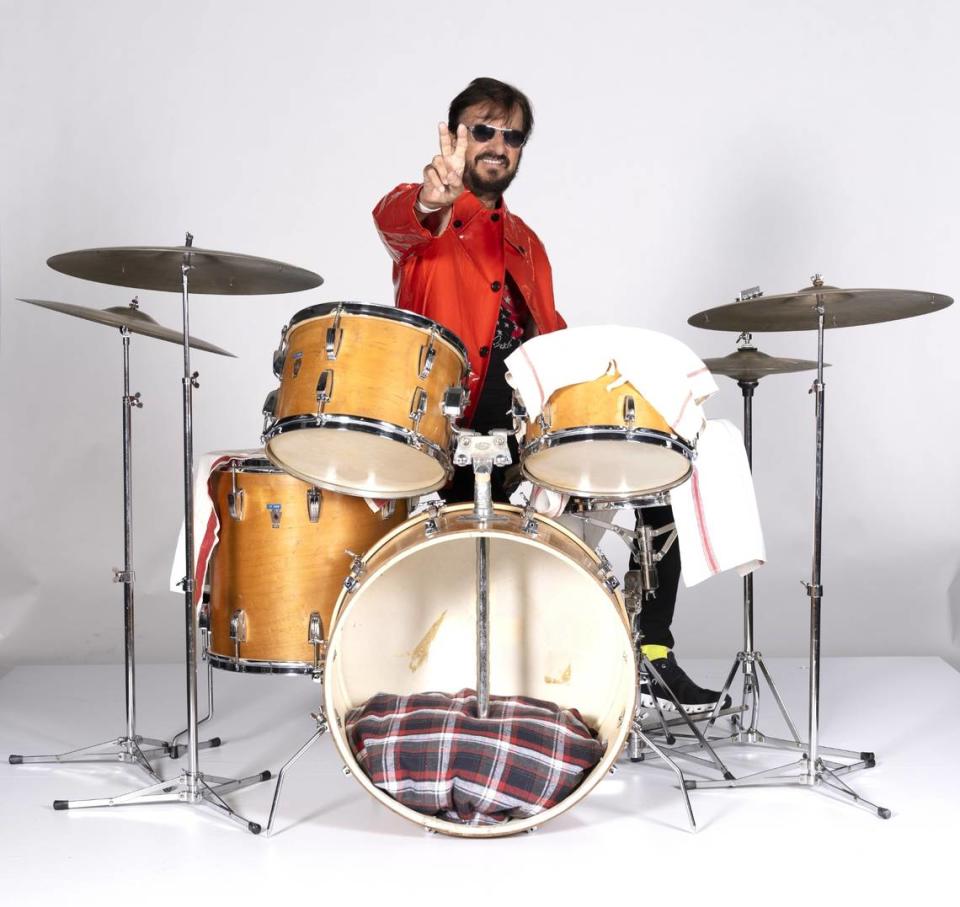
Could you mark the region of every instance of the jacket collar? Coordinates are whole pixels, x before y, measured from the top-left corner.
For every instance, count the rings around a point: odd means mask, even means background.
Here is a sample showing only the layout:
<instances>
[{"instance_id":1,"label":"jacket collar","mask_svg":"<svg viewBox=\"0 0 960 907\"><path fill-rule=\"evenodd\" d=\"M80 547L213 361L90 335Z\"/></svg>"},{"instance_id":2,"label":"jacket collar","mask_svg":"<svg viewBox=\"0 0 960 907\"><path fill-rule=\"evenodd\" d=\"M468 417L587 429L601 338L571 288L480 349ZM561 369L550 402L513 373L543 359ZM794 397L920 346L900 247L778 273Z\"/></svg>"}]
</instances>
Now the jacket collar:
<instances>
[{"instance_id":1,"label":"jacket collar","mask_svg":"<svg viewBox=\"0 0 960 907\"><path fill-rule=\"evenodd\" d=\"M505 200L501 196L501 204L497 210L503 219L504 239L510 244L522 255L526 255L528 250L523 245L524 237L517 218L511 214ZM481 201L469 190L465 190L458 198L454 204L453 217L466 223L475 216L483 211L487 210Z\"/></svg>"}]
</instances>

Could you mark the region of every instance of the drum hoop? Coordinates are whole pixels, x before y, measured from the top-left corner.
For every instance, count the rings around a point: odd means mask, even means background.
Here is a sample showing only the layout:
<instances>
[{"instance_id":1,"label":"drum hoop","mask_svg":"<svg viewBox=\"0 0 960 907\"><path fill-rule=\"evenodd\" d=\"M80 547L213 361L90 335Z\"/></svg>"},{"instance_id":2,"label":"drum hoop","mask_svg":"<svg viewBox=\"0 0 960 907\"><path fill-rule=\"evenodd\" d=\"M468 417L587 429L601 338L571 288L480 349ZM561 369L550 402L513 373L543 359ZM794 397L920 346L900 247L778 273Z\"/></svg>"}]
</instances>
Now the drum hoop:
<instances>
[{"instance_id":1,"label":"drum hoop","mask_svg":"<svg viewBox=\"0 0 960 907\"><path fill-rule=\"evenodd\" d=\"M397 815L428 828L456 837L503 837L523 832L564 813L585 798L601 781L618 759L631 728L633 713L636 707L636 689L635 685L631 697L617 730L600 761L589 773L595 779L588 787L583 783L562 801L537 816L511 820L500 825L483 826L483 831L417 812L395 800L390 807ZM324 686L324 704L335 749L347 763L356 761L334 709L334 684L328 681ZM332 629L325 659L324 673L329 679L332 661L339 657L339 630L343 624L342 616L353 598L354 588L341 590L331 620ZM383 537L363 555L362 561L365 566L380 549L398 535L433 517L428 509L410 518ZM497 531L490 522L485 528L479 519L477 528L491 537L502 536L519 543L551 549L555 554L564 556L574 569L583 569L563 552L534 537L513 535ZM574 533L556 521L538 514L535 519L547 523L575 543L599 566L601 562L596 552ZM604 589L612 601L622 622L628 642L632 637L629 621L622 598L617 590ZM353 775L364 790L377 802L383 804L382 793L362 771L352 771ZM475 505L465 503L445 506L442 510L443 514L466 513ZM523 509L512 505L494 504L495 513L524 514ZM419 539L402 553L409 556L437 537ZM635 659L632 645L628 644L624 655ZM390 558L373 577L394 560ZM598 588L605 589L601 580L597 579Z\"/></svg>"},{"instance_id":2,"label":"drum hoop","mask_svg":"<svg viewBox=\"0 0 960 907\"><path fill-rule=\"evenodd\" d=\"M358 489L318 480L294 469L276 459L267 442L266 455L269 461L284 471L304 481L338 493L367 496L385 499L406 498L428 493L444 486L453 475L453 468L449 455L438 445L418 433L386 421L351 415L333 414L310 415L302 414L283 418L273 423L262 436L264 443L281 434L302 429L324 429L344 431L358 431L405 444L420 451L438 462L443 469L444 475L441 481L424 488L400 493L385 492L381 489Z\"/></svg>"},{"instance_id":3,"label":"drum hoop","mask_svg":"<svg viewBox=\"0 0 960 907\"><path fill-rule=\"evenodd\" d=\"M286 662L265 660L239 659L207 651L207 658L213 667L238 673L285 675L309 675L314 673L314 665L310 662Z\"/></svg>"},{"instance_id":4,"label":"drum hoop","mask_svg":"<svg viewBox=\"0 0 960 907\"><path fill-rule=\"evenodd\" d=\"M671 502L669 490L665 490L647 495L638 495L632 498L621 499L602 497L586 497L570 496L565 513L570 514L587 514L595 512L616 511L628 509L640 509L645 507L670 506Z\"/></svg>"},{"instance_id":5,"label":"drum hoop","mask_svg":"<svg viewBox=\"0 0 960 907\"><path fill-rule=\"evenodd\" d=\"M225 462L217 466L213 471L218 472L256 473L271 474L275 475L284 474L284 471L274 464L265 456L253 456L245 458L231 457Z\"/></svg>"},{"instance_id":6,"label":"drum hoop","mask_svg":"<svg viewBox=\"0 0 960 907\"><path fill-rule=\"evenodd\" d=\"M379 318L395 321L427 331L435 331L437 335L449 344L461 357L467 372L471 372L467 348L457 335L442 325L425 316L403 309L390 306L358 302L345 301L323 303L300 310L290 319L289 326L290 332L296 326L308 320L329 315L339 308L346 314Z\"/></svg>"},{"instance_id":7,"label":"drum hoop","mask_svg":"<svg viewBox=\"0 0 960 907\"><path fill-rule=\"evenodd\" d=\"M523 452L524 456L531 456L541 451L568 443L609 440L633 442L663 446L680 454L692 462L697 457L695 448L676 436L653 429L642 428L630 429L619 426L580 426L547 432L525 445Z\"/></svg>"}]
</instances>

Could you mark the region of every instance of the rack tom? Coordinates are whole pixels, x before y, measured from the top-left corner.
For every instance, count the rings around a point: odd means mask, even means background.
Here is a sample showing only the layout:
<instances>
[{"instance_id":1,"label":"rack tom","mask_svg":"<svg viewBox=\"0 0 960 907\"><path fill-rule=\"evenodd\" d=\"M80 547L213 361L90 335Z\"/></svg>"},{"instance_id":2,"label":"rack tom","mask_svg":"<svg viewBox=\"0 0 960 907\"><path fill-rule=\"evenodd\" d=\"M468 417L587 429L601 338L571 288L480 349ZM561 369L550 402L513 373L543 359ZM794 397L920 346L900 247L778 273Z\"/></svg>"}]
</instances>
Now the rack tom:
<instances>
[{"instance_id":1,"label":"rack tom","mask_svg":"<svg viewBox=\"0 0 960 907\"><path fill-rule=\"evenodd\" d=\"M675 434L663 417L631 383L625 382L619 374L606 374L594 380L562 387L552 394L536 419L527 421L522 454L522 472L533 482L554 491L583 498L626 500L658 494L679 485L689 477L695 452L693 446Z\"/></svg>"},{"instance_id":2,"label":"rack tom","mask_svg":"<svg viewBox=\"0 0 960 907\"><path fill-rule=\"evenodd\" d=\"M354 559L407 518L406 502L392 501L375 513L363 498L346 496L319 489L281 471L264 458L251 458L222 465L210 477L210 490L220 524L219 541L209 569L210 592L208 657L216 668L253 673L317 674L322 662L323 644L329 633L333 608Z\"/></svg>"},{"instance_id":3,"label":"rack tom","mask_svg":"<svg viewBox=\"0 0 960 907\"><path fill-rule=\"evenodd\" d=\"M453 473L449 452L451 428L440 407L446 389L462 384L469 368L465 347L455 335L429 319L404 310L352 302L315 305L296 314L285 329L274 360L274 369L281 382L277 395L264 409L268 420L264 438L268 458L289 473L324 488L348 494L390 498L411 497L441 488Z\"/></svg>"}]
</instances>

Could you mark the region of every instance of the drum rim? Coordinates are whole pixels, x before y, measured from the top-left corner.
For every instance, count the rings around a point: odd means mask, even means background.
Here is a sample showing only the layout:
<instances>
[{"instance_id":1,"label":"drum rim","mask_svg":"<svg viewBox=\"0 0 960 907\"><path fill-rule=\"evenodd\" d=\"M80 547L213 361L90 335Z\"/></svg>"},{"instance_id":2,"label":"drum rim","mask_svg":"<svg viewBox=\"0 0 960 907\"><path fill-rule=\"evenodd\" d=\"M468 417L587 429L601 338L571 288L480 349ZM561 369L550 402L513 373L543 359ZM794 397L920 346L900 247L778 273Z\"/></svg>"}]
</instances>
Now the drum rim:
<instances>
[{"instance_id":1,"label":"drum rim","mask_svg":"<svg viewBox=\"0 0 960 907\"><path fill-rule=\"evenodd\" d=\"M250 456L245 458L233 457L215 467L212 472L229 472L234 471L241 473L284 474L285 471L269 460L265 454L258 456Z\"/></svg>"},{"instance_id":2,"label":"drum rim","mask_svg":"<svg viewBox=\"0 0 960 907\"><path fill-rule=\"evenodd\" d=\"M387 421L352 415L323 413L319 415L302 414L285 417L272 423L262 435L267 459L283 471L301 480L334 492L356 496L386 499L401 499L423 495L443 487L453 475L453 467L450 457L439 445L420 434ZM302 429L325 429L345 431L358 431L405 444L422 452L438 462L443 470L443 478L438 482L420 489L396 492L379 489L358 489L352 486L343 486L333 482L319 480L280 462L270 449L269 442L281 434Z\"/></svg>"},{"instance_id":3,"label":"drum rim","mask_svg":"<svg viewBox=\"0 0 960 907\"><path fill-rule=\"evenodd\" d=\"M562 814L587 797L602 781L619 758L631 729L637 701L637 684L631 683L629 698L616 730L609 740L602 758L584 777L580 785L561 802L537 815L490 826L467 826L415 811L393 799L375 785L359 766L334 707L334 684L331 679L332 665L338 656L339 631L344 624L343 616L357 587L345 587L338 596L331 619L331 628L324 660L324 704L335 749L367 794L400 817L430 829L455 837L484 838L504 837L530 830ZM447 505L436 510L426 509L412 516L384 536L363 554L361 563L365 566L378 551L400 534L442 513L448 514L473 510L473 503ZM625 659L633 661L633 675L636 676L636 656L633 650L629 617L619 590L606 587L600 578L594 577L613 605L626 633ZM487 537L505 537L520 543L549 549L556 557L565 553L528 533L518 535L497 531L495 523L478 520L474 531ZM572 541L600 568L602 562L596 552L573 532L555 520L537 513L536 520L545 522ZM513 505L494 503L494 512L514 514L522 518L525 509ZM426 544L436 543L434 534L418 540L404 555L409 556ZM567 558L568 563L576 569L583 568ZM595 778L589 787L584 787L588 777Z\"/></svg>"},{"instance_id":4,"label":"drum rim","mask_svg":"<svg viewBox=\"0 0 960 907\"><path fill-rule=\"evenodd\" d=\"M206 655L211 666L236 673L286 675L292 676L301 675L311 675L316 671L312 662L290 662L273 660L237 658L213 652L208 649Z\"/></svg>"},{"instance_id":5,"label":"drum rim","mask_svg":"<svg viewBox=\"0 0 960 907\"><path fill-rule=\"evenodd\" d=\"M521 474L534 484L556 493L582 498L588 497L581 490L558 486L531 472L526 464L529 458L542 451L569 443L614 440L663 446L682 456L688 461L689 467L678 480L650 489L637 489L619 494L596 495L595 498L610 502L634 500L650 494L661 494L684 483L691 475L693 462L696 458L696 450L677 436L646 428L628 429L621 426L581 426L545 433L527 444L522 449Z\"/></svg>"},{"instance_id":6,"label":"drum rim","mask_svg":"<svg viewBox=\"0 0 960 907\"><path fill-rule=\"evenodd\" d=\"M604 496L596 496L570 495L564 512L571 515L586 514L594 512L601 512L613 510L638 509L645 507L664 506L671 506L671 501L669 493L670 489L652 493L648 495L638 495L634 497L621 499Z\"/></svg>"},{"instance_id":7,"label":"drum rim","mask_svg":"<svg viewBox=\"0 0 960 907\"><path fill-rule=\"evenodd\" d=\"M449 344L461 357L467 372L471 371L466 345L456 334L441 324L423 315L393 306L355 301L334 301L314 305L298 311L291 317L288 327L288 334L296 326L309 320L331 314L339 307L343 313L354 315L385 318L429 331L435 331L438 336Z\"/></svg>"}]
</instances>

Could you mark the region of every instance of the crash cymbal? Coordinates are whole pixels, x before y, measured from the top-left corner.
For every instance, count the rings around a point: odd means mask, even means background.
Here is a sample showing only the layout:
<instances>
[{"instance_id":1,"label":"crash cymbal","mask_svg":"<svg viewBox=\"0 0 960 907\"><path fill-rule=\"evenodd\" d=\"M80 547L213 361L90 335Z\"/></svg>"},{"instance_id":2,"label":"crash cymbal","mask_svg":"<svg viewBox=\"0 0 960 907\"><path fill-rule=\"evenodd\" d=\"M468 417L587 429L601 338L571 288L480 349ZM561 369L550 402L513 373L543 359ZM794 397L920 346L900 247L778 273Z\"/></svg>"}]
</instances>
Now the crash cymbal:
<instances>
[{"instance_id":1,"label":"crash cymbal","mask_svg":"<svg viewBox=\"0 0 960 907\"><path fill-rule=\"evenodd\" d=\"M923 291L888 289L846 289L825 285L817 275L813 285L794 293L750 299L705 310L687 319L692 326L715 330L760 332L817 330L818 326L817 304L823 304L825 328L849 327L902 319L937 311L952 304L953 299L946 295Z\"/></svg>"},{"instance_id":2,"label":"crash cymbal","mask_svg":"<svg viewBox=\"0 0 960 907\"><path fill-rule=\"evenodd\" d=\"M739 381L756 381L768 375L783 374L817 369L817 361L810 360L774 357L761 352L752 346L746 346L725 357L704 359L704 363L713 374L727 376ZM830 364L825 363L825 368Z\"/></svg>"},{"instance_id":3,"label":"crash cymbal","mask_svg":"<svg viewBox=\"0 0 960 907\"><path fill-rule=\"evenodd\" d=\"M126 247L87 249L54 255L46 261L51 268L67 275L102 283L141 289L181 293L182 289L181 265L189 264L189 289L192 294L243 295L279 294L315 288L322 283L322 278L313 272L278 261L235 253L201 249L190 246L172 247Z\"/></svg>"},{"instance_id":4,"label":"crash cymbal","mask_svg":"<svg viewBox=\"0 0 960 907\"><path fill-rule=\"evenodd\" d=\"M102 310L53 301L20 298L23 302L116 328L125 328L131 333L139 334L181 345L183 341L183 333L160 325L150 316L140 310L135 300L128 306L114 306ZM192 348L234 358L235 355L217 346L191 336L189 344Z\"/></svg>"}]
</instances>

